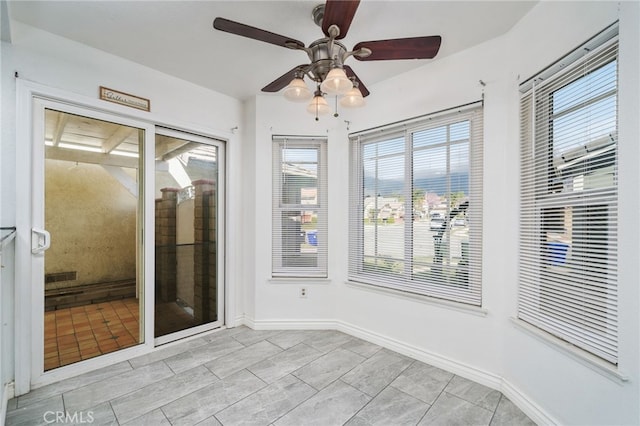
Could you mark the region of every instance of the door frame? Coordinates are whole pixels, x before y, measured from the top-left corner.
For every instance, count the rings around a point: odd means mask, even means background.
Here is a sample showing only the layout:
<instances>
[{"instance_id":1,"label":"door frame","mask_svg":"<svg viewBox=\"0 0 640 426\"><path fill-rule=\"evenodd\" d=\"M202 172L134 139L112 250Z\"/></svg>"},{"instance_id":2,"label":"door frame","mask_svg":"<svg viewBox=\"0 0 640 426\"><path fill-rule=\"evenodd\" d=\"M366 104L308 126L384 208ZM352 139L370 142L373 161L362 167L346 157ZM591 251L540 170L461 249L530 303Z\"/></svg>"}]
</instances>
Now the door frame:
<instances>
[{"instance_id":1,"label":"door frame","mask_svg":"<svg viewBox=\"0 0 640 426\"><path fill-rule=\"evenodd\" d=\"M149 180L149 168L154 169L153 146L153 126L144 122L113 114L86 108L34 95L31 104L32 133L29 142L31 153L26 158L30 159L31 181L22 187L29 190L30 202L30 209L25 211L23 216L30 220L30 228L45 229L44 199L45 170L44 165L45 157L44 138L45 110L49 109L142 129L146 132L140 147L143 155L142 168L140 176L142 185L146 185ZM122 350L103 355L105 362L119 362L122 356L134 356L141 349L137 346L147 346L147 350L153 349L153 339L148 338L153 332L153 319L149 317L153 304L153 281L154 265L149 256L153 256L154 233L144 231L153 228L153 219L149 220L149 209L153 209L153 192L145 191L140 187L138 205L142 208L136 224L136 247L142 250L142 255L138 255L136 260L137 268L136 279L141 281L143 287L137 287L142 290L143 310L139 316L143 326L144 342L131 348L137 351ZM16 282L21 283L30 283L30 308L31 332L27 335L31 336L29 359L31 363L30 368L31 375L30 380L32 386L67 376L76 371L76 366L70 365L45 372L43 348L44 342L44 256L40 254L32 254L30 259L29 278ZM87 360L86 364L98 364L97 357L91 360Z\"/></svg>"},{"instance_id":2,"label":"door frame","mask_svg":"<svg viewBox=\"0 0 640 426\"><path fill-rule=\"evenodd\" d=\"M56 109L98 119L107 118L118 123L144 129L144 182L154 182L155 160L153 156L155 141L155 126L183 131L217 140L227 144L233 137L233 131L227 132L171 121L149 112L144 112L17 78L16 83L16 164L28 164L16 167L16 222L17 234L15 240L15 375L15 396L28 393L32 389L70 377L114 364L153 351L158 345L153 336L153 297L146 297L144 310L145 342L135 346L42 373L43 363L36 367L31 353L43 344L43 323L38 324L40 332L34 332L34 318L41 318L44 314L43 300L39 291L34 291L34 281L39 278L32 272L31 231L36 219L41 220L44 226L44 218L33 217L38 213L32 190L36 179L44 179L43 167L44 153L37 160L34 148L36 100L50 104ZM154 217L150 212L154 211L153 191L143 191L145 213L143 222L144 272L144 290L147 295L154 295ZM228 287L228 273L224 278L224 323L232 326L236 324L233 288ZM225 268L228 272L229 256L225 257ZM225 232L230 226L226 220L223 226ZM228 191L224 203L228 210ZM227 167L226 183L229 184ZM227 251L229 245L223 240ZM228 159L228 148L225 163ZM40 170L38 177L36 170Z\"/></svg>"},{"instance_id":3,"label":"door frame","mask_svg":"<svg viewBox=\"0 0 640 426\"><path fill-rule=\"evenodd\" d=\"M217 199L221 201L221 205L217 204L216 219L216 228L218 233L216 243L216 253L218 269L218 273L217 277L222 280L222 285L219 284L219 296L217 300L218 306L217 305L218 320L214 322L199 325L155 338L156 345L160 345L171 342L217 328L225 324L224 318L226 301L225 298L225 253L226 237L225 228L226 218L225 214L226 196L226 149L225 142L219 138L206 137L183 131L177 130L158 125L155 128L155 135L162 135L204 144L211 146L215 146L218 150L218 155L223 160L218 162L218 178L216 189ZM155 166L153 171L155 175Z\"/></svg>"}]
</instances>

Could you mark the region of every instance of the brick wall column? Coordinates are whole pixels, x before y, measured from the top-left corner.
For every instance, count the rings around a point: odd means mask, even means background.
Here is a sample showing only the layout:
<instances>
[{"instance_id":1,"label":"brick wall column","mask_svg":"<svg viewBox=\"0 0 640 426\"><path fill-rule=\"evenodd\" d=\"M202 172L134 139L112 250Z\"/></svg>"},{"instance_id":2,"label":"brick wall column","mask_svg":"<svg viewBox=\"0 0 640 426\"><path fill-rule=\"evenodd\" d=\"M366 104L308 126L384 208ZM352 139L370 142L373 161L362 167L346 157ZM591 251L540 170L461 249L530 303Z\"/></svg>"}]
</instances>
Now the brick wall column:
<instances>
[{"instance_id":1,"label":"brick wall column","mask_svg":"<svg viewBox=\"0 0 640 426\"><path fill-rule=\"evenodd\" d=\"M176 285L177 279L176 238L176 218L177 196L179 189L175 188L161 188L162 198L156 199L155 222L155 245L156 251L155 264L156 300L167 302L172 302L176 300L177 296L177 289Z\"/></svg>"},{"instance_id":2,"label":"brick wall column","mask_svg":"<svg viewBox=\"0 0 640 426\"><path fill-rule=\"evenodd\" d=\"M194 220L194 238L195 242L194 257L194 312L195 320L199 323L205 323L217 320L217 271L216 254L217 236L216 223L217 219L215 185L215 181L203 179L192 182L195 189Z\"/></svg>"}]
</instances>

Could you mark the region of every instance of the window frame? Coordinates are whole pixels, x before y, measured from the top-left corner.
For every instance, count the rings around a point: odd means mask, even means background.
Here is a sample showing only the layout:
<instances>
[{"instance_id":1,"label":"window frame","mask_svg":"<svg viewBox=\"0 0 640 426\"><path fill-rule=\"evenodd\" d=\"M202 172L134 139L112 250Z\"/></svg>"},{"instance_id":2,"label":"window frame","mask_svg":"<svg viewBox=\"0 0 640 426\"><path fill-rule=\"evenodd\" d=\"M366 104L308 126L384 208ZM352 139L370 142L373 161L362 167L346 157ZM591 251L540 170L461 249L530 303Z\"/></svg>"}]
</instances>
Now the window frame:
<instances>
[{"instance_id":1,"label":"window frame","mask_svg":"<svg viewBox=\"0 0 640 426\"><path fill-rule=\"evenodd\" d=\"M327 172L327 139L322 137L288 136L272 135L272 178L273 182L272 201L272 260L271 275L273 279L300 278L328 278L328 244L327 201L328 197ZM316 185L317 190L316 199L316 204L292 203L283 203L283 167L284 161L282 153L284 149L312 149L317 151L315 164L317 168ZM315 211L317 216L316 253L316 266L287 266L284 250L285 243L283 238L282 215L286 212ZM297 244L288 242L287 246Z\"/></svg>"},{"instance_id":2,"label":"window frame","mask_svg":"<svg viewBox=\"0 0 640 426\"><path fill-rule=\"evenodd\" d=\"M410 295L429 298L469 306L482 307L481 283L482 279L481 251L482 243L482 207L483 105L480 101L466 105L409 120L384 127L351 134L350 183L350 210L349 267L348 278L350 282L394 290ZM414 234L413 213L414 160L418 153L444 146L447 152L446 159L447 180L451 175L451 165L450 148L465 145L468 149L468 169L469 180L468 187L470 202L469 214L472 214L474 226L469 228L470 238L473 242L473 253L467 270L469 289L453 288L453 284L443 285L442 281L420 278L414 270ZM393 155L404 155L403 188L404 208L402 274L392 274L372 269L367 271L365 265L365 242L364 232L365 194L364 183L365 177L364 152L365 146L392 140L404 138L404 150ZM414 146L414 135L420 132L443 127L447 129L447 137L445 141L423 146ZM469 121L469 137L463 141L449 138L450 127L465 121ZM407 211L411 219L406 221Z\"/></svg>"},{"instance_id":3,"label":"window frame","mask_svg":"<svg viewBox=\"0 0 640 426\"><path fill-rule=\"evenodd\" d=\"M517 318L545 333L611 365L617 365L617 238L617 214L618 202L617 179L617 105L618 89L617 64L614 73L615 89L598 92L599 88L590 88L587 93L573 97L578 103L559 112L554 112L554 97L557 92L587 78L618 60L617 27L613 26L521 86L520 147L521 151L519 277L519 290ZM576 149L556 153L556 119L577 112L579 117L583 108L588 108L613 96L615 100L612 113L609 106L601 115L613 114L616 128L607 136L597 136L601 129L592 131L575 119L571 129L585 127L585 135L578 140L578 150L584 148L588 154L580 154L574 159L566 156ZM550 234L562 223L565 228L560 232L569 238L561 263L554 263ZM604 180L582 187L589 176ZM560 158L567 171L558 171Z\"/></svg>"}]
</instances>

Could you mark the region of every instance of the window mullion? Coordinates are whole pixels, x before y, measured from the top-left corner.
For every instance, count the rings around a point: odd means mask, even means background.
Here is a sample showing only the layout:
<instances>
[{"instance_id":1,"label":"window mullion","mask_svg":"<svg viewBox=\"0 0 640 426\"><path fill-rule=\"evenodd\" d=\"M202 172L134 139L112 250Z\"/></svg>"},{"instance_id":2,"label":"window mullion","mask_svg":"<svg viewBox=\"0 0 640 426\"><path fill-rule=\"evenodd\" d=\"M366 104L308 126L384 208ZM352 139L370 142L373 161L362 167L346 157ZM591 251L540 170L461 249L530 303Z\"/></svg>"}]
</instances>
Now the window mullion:
<instances>
[{"instance_id":1,"label":"window mullion","mask_svg":"<svg viewBox=\"0 0 640 426\"><path fill-rule=\"evenodd\" d=\"M404 178L404 193L405 201L404 224L404 272L405 280L411 281L413 272L413 209L413 161L412 138L412 133L406 130L405 135L405 160L404 165L405 169Z\"/></svg>"}]
</instances>

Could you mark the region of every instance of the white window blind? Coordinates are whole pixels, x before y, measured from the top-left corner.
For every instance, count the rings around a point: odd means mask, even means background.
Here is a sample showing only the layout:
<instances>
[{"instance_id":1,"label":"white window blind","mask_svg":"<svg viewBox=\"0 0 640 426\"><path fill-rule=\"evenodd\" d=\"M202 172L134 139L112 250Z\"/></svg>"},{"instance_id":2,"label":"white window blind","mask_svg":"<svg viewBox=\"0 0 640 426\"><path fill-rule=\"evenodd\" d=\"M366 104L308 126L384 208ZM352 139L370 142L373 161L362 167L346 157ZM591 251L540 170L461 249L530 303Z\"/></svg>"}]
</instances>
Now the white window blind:
<instances>
[{"instance_id":1,"label":"white window blind","mask_svg":"<svg viewBox=\"0 0 640 426\"><path fill-rule=\"evenodd\" d=\"M479 102L475 104L384 128L351 135L350 232L349 261L349 280L474 305L481 306L482 169L482 108Z\"/></svg>"},{"instance_id":2,"label":"white window blind","mask_svg":"<svg viewBox=\"0 0 640 426\"><path fill-rule=\"evenodd\" d=\"M594 47L592 42L575 52L570 59L564 59L541 78L534 79L522 90L521 105L521 221L519 260L520 279L518 314L519 318L612 363L617 364L617 236L618 232L617 213L617 40L610 31L599 37L610 39Z\"/></svg>"},{"instance_id":3,"label":"white window blind","mask_svg":"<svg viewBox=\"0 0 640 426\"><path fill-rule=\"evenodd\" d=\"M273 136L273 143L272 257L272 276L277 277L327 277L327 218L326 139L316 138Z\"/></svg>"}]
</instances>

